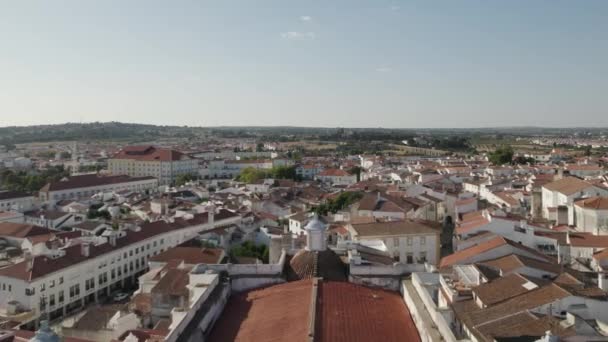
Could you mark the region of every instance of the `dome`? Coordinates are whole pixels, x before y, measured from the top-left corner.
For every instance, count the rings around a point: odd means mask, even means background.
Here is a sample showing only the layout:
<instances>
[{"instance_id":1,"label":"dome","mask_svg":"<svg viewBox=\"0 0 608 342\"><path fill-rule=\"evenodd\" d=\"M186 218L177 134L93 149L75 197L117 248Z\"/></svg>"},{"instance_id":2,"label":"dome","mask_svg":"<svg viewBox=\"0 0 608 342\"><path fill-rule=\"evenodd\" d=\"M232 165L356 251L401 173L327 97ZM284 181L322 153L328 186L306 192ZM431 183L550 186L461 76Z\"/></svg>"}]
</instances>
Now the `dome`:
<instances>
[{"instance_id":1,"label":"dome","mask_svg":"<svg viewBox=\"0 0 608 342\"><path fill-rule=\"evenodd\" d=\"M326 229L326 225L321 221L316 213L315 213L313 217L308 223L305 227L305 230L310 231L323 231Z\"/></svg>"},{"instance_id":2,"label":"dome","mask_svg":"<svg viewBox=\"0 0 608 342\"><path fill-rule=\"evenodd\" d=\"M287 279L290 281L320 277L326 280L339 281L346 281L346 269L345 265L337 254L328 248L327 250L319 251L301 250L293 256L287 265Z\"/></svg>"}]
</instances>

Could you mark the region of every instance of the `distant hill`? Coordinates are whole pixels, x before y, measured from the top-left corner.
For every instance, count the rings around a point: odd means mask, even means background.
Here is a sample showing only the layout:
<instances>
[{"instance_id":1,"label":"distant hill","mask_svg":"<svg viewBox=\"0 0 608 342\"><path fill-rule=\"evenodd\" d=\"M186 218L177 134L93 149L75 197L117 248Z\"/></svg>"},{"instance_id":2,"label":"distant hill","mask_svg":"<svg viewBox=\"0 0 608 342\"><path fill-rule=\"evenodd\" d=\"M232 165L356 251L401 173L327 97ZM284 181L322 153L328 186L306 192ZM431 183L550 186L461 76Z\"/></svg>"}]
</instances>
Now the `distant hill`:
<instances>
[{"instance_id":1,"label":"distant hill","mask_svg":"<svg viewBox=\"0 0 608 342\"><path fill-rule=\"evenodd\" d=\"M203 128L195 128L175 126L157 126L153 125L112 122L100 123L102 122L96 122L92 123L69 123L53 125L48 125L0 127L0 145L10 146L16 144L22 143L55 141L68 140L121 140L125 139L132 140L139 140L152 139L160 137L192 137L198 133L202 132Z\"/></svg>"}]
</instances>

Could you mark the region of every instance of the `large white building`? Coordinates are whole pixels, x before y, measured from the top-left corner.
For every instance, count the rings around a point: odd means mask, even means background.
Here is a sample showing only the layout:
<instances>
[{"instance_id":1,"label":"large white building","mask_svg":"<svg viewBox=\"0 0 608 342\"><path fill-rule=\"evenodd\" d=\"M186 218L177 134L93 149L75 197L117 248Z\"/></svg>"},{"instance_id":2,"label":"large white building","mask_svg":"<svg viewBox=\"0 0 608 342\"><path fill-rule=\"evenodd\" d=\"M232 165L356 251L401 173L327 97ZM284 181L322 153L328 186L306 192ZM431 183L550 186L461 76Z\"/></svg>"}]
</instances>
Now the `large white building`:
<instances>
[{"instance_id":1,"label":"large white building","mask_svg":"<svg viewBox=\"0 0 608 342\"><path fill-rule=\"evenodd\" d=\"M124 286L126 282L134 283L136 278L147 270L148 259L166 250L193 238L199 233L220 226L240 223L242 217L227 210L221 210L217 213L203 213L176 219L171 223L159 221L110 232L101 236L76 238L67 242L64 246L51 249L46 255L26 256L24 260L0 270L0 319L17 321L23 324L34 323L40 316L42 312L48 313L51 319L61 317L89 303L96 302L100 296L106 296Z\"/></svg>"},{"instance_id":2,"label":"large white building","mask_svg":"<svg viewBox=\"0 0 608 342\"><path fill-rule=\"evenodd\" d=\"M314 176L315 179L327 184L339 186L340 185L351 185L357 182L357 175L352 175L345 171L341 169L325 169Z\"/></svg>"},{"instance_id":3,"label":"large white building","mask_svg":"<svg viewBox=\"0 0 608 342\"><path fill-rule=\"evenodd\" d=\"M66 199L76 200L88 198L98 193L126 190L137 192L154 191L158 188L158 179L152 176L132 177L123 175L113 176L102 176L95 174L86 174L88 175L71 176L56 182L46 184L39 192L39 196L42 201L51 201L55 202Z\"/></svg>"},{"instance_id":4,"label":"large white building","mask_svg":"<svg viewBox=\"0 0 608 342\"><path fill-rule=\"evenodd\" d=\"M111 173L115 175L128 175L134 177L152 176L158 179L160 185L168 185L173 183L179 175L198 175L199 168L198 161L179 151L151 146L129 146L123 148L110 159L108 161L108 168Z\"/></svg>"},{"instance_id":5,"label":"large white building","mask_svg":"<svg viewBox=\"0 0 608 342\"><path fill-rule=\"evenodd\" d=\"M15 211L20 212L31 210L34 204L34 199L33 195L17 191L0 191L0 211L7 211L11 210Z\"/></svg>"},{"instance_id":6,"label":"large white building","mask_svg":"<svg viewBox=\"0 0 608 342\"><path fill-rule=\"evenodd\" d=\"M544 217L550 220L558 220L552 214L558 206L571 206L576 199L598 196L608 196L608 190L604 188L601 188L589 182L573 177L566 177L547 184L542 187L542 207ZM570 217L569 223L573 225L572 218L573 215L569 215Z\"/></svg>"},{"instance_id":7,"label":"large white building","mask_svg":"<svg viewBox=\"0 0 608 342\"><path fill-rule=\"evenodd\" d=\"M249 159L247 160L214 160L208 162L205 168L200 169L200 173L201 177L214 179L215 178L234 178L240 175L243 169L249 168L270 170L273 166L273 160L268 159L253 160Z\"/></svg>"},{"instance_id":8,"label":"large white building","mask_svg":"<svg viewBox=\"0 0 608 342\"><path fill-rule=\"evenodd\" d=\"M358 241L381 240L386 247L387 251L396 261L408 264L421 263L428 263L432 265L437 265L440 258L440 230L431 227L423 223L409 220L402 221L378 222L375 223L351 224L348 228L353 241Z\"/></svg>"},{"instance_id":9,"label":"large white building","mask_svg":"<svg viewBox=\"0 0 608 342\"><path fill-rule=\"evenodd\" d=\"M583 232L588 232L597 235L608 235L608 197L592 197L580 200L579 200L574 203L574 225Z\"/></svg>"}]
</instances>

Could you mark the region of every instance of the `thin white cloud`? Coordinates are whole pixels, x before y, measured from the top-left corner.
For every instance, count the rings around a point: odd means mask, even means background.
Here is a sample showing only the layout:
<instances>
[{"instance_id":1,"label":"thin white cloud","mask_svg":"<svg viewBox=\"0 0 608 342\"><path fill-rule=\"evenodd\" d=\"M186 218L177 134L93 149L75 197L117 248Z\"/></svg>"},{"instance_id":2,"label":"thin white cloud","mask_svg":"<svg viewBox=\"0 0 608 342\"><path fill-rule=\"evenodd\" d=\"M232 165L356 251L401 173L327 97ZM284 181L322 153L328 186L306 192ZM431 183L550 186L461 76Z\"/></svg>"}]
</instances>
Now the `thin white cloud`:
<instances>
[{"instance_id":1,"label":"thin white cloud","mask_svg":"<svg viewBox=\"0 0 608 342\"><path fill-rule=\"evenodd\" d=\"M390 7L390 10L393 11L398 11L400 10L400 6L396 5L394 5Z\"/></svg>"},{"instance_id":2,"label":"thin white cloud","mask_svg":"<svg viewBox=\"0 0 608 342\"><path fill-rule=\"evenodd\" d=\"M304 22L307 22L312 21L312 17L311 16L303 15L304 16L300 16L300 20Z\"/></svg>"},{"instance_id":3,"label":"thin white cloud","mask_svg":"<svg viewBox=\"0 0 608 342\"><path fill-rule=\"evenodd\" d=\"M284 39L291 40L312 40L316 37L314 32L310 32L310 31L306 32L296 31L287 31L289 32L285 32L281 33L281 37Z\"/></svg>"},{"instance_id":4,"label":"thin white cloud","mask_svg":"<svg viewBox=\"0 0 608 342\"><path fill-rule=\"evenodd\" d=\"M377 72L384 73L391 72L392 70L392 68L385 66L381 66L383 67L377 67L376 70Z\"/></svg>"}]
</instances>

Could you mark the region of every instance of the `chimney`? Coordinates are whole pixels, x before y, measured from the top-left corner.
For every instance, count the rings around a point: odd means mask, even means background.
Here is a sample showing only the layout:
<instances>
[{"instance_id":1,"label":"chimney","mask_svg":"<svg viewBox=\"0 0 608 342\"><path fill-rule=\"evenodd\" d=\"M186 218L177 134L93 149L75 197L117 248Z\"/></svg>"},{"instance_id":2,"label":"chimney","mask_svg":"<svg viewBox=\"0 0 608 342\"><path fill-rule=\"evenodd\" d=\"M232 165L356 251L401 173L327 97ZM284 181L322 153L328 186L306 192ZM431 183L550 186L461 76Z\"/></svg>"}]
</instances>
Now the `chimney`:
<instances>
[{"instance_id":1,"label":"chimney","mask_svg":"<svg viewBox=\"0 0 608 342\"><path fill-rule=\"evenodd\" d=\"M109 236L109 244L114 247L116 246L116 241L117 237L114 233Z\"/></svg>"},{"instance_id":2,"label":"chimney","mask_svg":"<svg viewBox=\"0 0 608 342\"><path fill-rule=\"evenodd\" d=\"M24 254L24 258L26 262L26 271L29 272L32 270L33 266L33 257L30 251L26 251Z\"/></svg>"},{"instance_id":3,"label":"chimney","mask_svg":"<svg viewBox=\"0 0 608 342\"><path fill-rule=\"evenodd\" d=\"M215 207L213 206L209 209L208 214L208 222L212 227L214 224Z\"/></svg>"},{"instance_id":4,"label":"chimney","mask_svg":"<svg viewBox=\"0 0 608 342\"><path fill-rule=\"evenodd\" d=\"M560 167L559 169L558 167L557 174L554 178L556 179L554 180L559 180L563 178L564 174L564 171L562 167Z\"/></svg>"},{"instance_id":5,"label":"chimney","mask_svg":"<svg viewBox=\"0 0 608 342\"><path fill-rule=\"evenodd\" d=\"M90 247L89 243L82 243L81 246L81 252L84 257L89 257L90 253Z\"/></svg>"}]
</instances>

